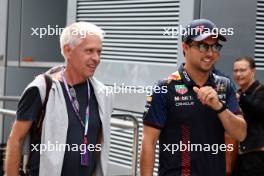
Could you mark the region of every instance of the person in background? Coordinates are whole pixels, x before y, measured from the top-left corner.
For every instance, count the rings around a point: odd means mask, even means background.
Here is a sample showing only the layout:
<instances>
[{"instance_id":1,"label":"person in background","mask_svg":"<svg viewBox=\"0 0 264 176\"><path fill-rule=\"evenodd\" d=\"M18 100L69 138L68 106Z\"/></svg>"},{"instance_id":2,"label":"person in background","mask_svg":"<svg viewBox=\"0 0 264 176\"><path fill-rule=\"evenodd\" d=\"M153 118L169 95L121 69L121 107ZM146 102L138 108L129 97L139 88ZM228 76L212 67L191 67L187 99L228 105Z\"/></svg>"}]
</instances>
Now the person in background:
<instances>
[{"instance_id":1,"label":"person in background","mask_svg":"<svg viewBox=\"0 0 264 176\"><path fill-rule=\"evenodd\" d=\"M255 63L253 59L249 57L241 57L236 59L234 63L233 68L234 79L239 88L237 95L238 101L239 99L239 104L244 114L244 117L247 123L247 137L240 143L239 150L240 150L235 166L232 176L264 176L264 112L264 87L256 78L256 67Z\"/></svg>"}]
</instances>

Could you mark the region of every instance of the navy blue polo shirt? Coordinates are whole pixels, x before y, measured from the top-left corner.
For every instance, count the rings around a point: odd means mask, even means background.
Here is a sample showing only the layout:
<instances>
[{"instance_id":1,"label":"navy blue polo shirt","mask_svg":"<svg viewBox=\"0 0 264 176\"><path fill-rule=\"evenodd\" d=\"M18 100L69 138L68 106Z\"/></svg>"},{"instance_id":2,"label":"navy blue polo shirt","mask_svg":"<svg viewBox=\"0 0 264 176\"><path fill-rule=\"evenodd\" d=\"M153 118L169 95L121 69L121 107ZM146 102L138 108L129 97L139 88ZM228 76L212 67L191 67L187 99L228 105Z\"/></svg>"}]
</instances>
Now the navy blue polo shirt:
<instances>
[{"instance_id":1,"label":"navy blue polo shirt","mask_svg":"<svg viewBox=\"0 0 264 176\"><path fill-rule=\"evenodd\" d=\"M183 65L181 65L178 71L169 76L167 80L160 81L157 85L163 91L165 86L167 90L166 92L153 92L153 95L147 98L146 111L144 114L143 121L144 124L161 130L159 138L159 176L179 176L183 175L200 176L225 176L225 150L233 150L230 146L225 146L224 135L224 129L217 113L207 106L202 104L197 98L197 96L193 89L196 85L184 69ZM241 112L235 96L235 91L232 87L229 79L224 77L213 74L210 74L208 80L204 86L212 86L217 92L220 100L225 103L229 110L237 114Z\"/></svg>"}]
</instances>

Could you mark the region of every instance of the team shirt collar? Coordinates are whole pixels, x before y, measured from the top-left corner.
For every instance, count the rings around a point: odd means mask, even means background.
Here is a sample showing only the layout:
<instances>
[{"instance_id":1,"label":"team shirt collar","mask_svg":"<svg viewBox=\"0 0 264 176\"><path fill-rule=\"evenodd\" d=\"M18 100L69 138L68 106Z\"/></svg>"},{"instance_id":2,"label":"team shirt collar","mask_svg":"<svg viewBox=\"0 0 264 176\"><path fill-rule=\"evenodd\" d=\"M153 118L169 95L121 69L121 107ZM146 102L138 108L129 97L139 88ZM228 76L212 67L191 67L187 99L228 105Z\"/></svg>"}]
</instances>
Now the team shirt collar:
<instances>
[{"instance_id":1,"label":"team shirt collar","mask_svg":"<svg viewBox=\"0 0 264 176\"><path fill-rule=\"evenodd\" d=\"M191 88L195 86L199 87L191 78L188 74L186 70L184 69L184 65L186 64L182 63L184 64L181 64L178 70L180 75L182 79L182 80L186 86ZM213 74L214 73L210 72L208 79L204 86L212 86L214 88L216 87L215 83L215 79Z\"/></svg>"}]
</instances>

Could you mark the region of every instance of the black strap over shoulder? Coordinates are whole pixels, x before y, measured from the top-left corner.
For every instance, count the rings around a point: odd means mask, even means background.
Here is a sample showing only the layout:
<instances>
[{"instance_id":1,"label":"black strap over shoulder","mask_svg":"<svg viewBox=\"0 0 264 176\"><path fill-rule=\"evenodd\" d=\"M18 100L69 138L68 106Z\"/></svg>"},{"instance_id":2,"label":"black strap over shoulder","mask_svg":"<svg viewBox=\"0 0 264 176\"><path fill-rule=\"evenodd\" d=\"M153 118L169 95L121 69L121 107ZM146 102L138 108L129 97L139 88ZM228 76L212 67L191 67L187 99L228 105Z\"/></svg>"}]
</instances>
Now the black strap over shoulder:
<instances>
[{"instance_id":1,"label":"black strap over shoulder","mask_svg":"<svg viewBox=\"0 0 264 176\"><path fill-rule=\"evenodd\" d=\"M261 89L264 89L264 86L261 84L259 84L255 89L253 92L253 94L254 96L256 92Z\"/></svg>"},{"instance_id":2,"label":"black strap over shoulder","mask_svg":"<svg viewBox=\"0 0 264 176\"><path fill-rule=\"evenodd\" d=\"M46 89L45 98L41 107L38 112L36 120L33 124L31 128L31 140L30 144L36 144L39 139L41 139L41 136L42 126L46 111L46 107L49 96L50 91L52 86L52 80L49 75L43 74L45 81L46 85ZM32 152L30 148L29 155L26 165L26 172L25 174L26 176L29 175L29 161L30 161L32 156Z\"/></svg>"},{"instance_id":3,"label":"black strap over shoulder","mask_svg":"<svg viewBox=\"0 0 264 176\"><path fill-rule=\"evenodd\" d=\"M34 135L37 134L37 137L40 137L42 128L42 125L44 118L46 110L46 107L48 99L52 84L52 80L48 75L44 74L43 75L45 79L46 85L46 91L45 98L44 100L41 108L38 112L37 118L36 121L35 126L34 126L36 131L34 131L38 133L33 133Z\"/></svg>"}]
</instances>

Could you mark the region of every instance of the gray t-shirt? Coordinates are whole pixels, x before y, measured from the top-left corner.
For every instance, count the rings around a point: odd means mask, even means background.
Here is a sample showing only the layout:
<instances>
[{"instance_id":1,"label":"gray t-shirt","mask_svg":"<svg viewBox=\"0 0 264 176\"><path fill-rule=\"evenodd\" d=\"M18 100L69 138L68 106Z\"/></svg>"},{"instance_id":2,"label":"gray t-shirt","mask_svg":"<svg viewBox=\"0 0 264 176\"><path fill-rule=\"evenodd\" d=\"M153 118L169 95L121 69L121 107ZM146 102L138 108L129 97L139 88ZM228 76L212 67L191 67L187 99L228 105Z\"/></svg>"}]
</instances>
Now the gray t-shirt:
<instances>
[{"instance_id":1,"label":"gray t-shirt","mask_svg":"<svg viewBox=\"0 0 264 176\"><path fill-rule=\"evenodd\" d=\"M81 166L80 161L80 151L65 151L65 152L62 171L62 176L71 176L75 175L82 176L91 176L96 167L96 151L88 151L89 159L89 166ZM30 120L34 122L36 120L38 111L41 106L41 100L38 88L34 87L27 90L19 102L18 106L17 115L17 120ZM68 124L67 139L66 143L71 145L80 146L83 142L84 129L81 124L73 108L68 96L67 92L63 83L61 81L61 84L66 102L68 114ZM95 146L97 143L97 139L100 132L102 126L99 114L98 105L92 86L90 86L90 93L91 95L89 104L90 108L88 135L89 145L93 144ZM88 96L87 86L87 82L82 82L84 83L77 84L73 86L76 92L78 102L80 106L80 115L83 119L83 123L85 120L85 115L86 109L88 102L87 96ZM29 162L30 170L30 175L35 176L39 175L39 162L40 156L39 152L33 151L31 161ZM40 143L41 139L38 140L37 143ZM63 128L62 126L57 128Z\"/></svg>"}]
</instances>

